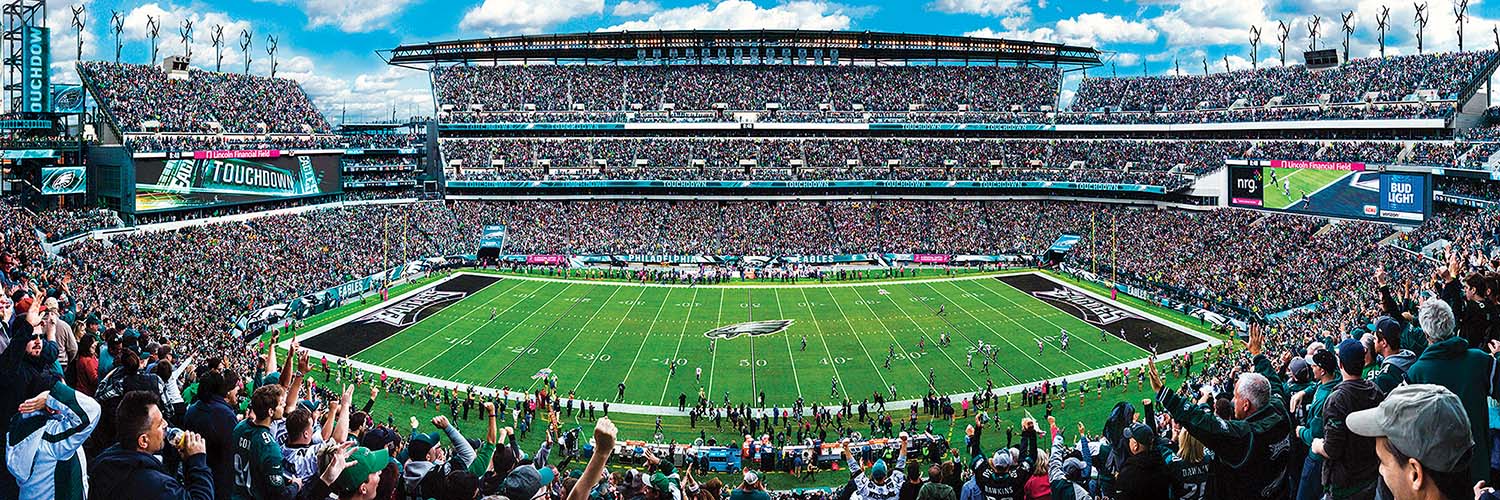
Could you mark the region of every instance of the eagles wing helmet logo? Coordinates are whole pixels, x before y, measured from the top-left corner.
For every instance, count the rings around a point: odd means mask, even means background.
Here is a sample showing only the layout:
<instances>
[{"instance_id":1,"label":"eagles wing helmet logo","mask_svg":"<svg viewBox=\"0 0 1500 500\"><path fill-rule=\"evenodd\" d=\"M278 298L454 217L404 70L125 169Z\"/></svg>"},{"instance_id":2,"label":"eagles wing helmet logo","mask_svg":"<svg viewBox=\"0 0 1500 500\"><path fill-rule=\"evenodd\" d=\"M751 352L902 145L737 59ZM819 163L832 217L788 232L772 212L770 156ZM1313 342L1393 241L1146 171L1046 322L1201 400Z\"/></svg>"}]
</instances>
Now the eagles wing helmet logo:
<instances>
[{"instance_id":1,"label":"eagles wing helmet logo","mask_svg":"<svg viewBox=\"0 0 1500 500\"><path fill-rule=\"evenodd\" d=\"M717 339L731 339L746 334L752 336L760 336L772 334L782 331L789 327L794 321L790 319L779 319L747 322L724 326L705 332L706 337Z\"/></svg>"},{"instance_id":2,"label":"eagles wing helmet logo","mask_svg":"<svg viewBox=\"0 0 1500 500\"><path fill-rule=\"evenodd\" d=\"M59 191L70 191L76 187L81 183L81 178L72 171L65 171L58 175L52 177L47 184L48 190Z\"/></svg>"}]
</instances>

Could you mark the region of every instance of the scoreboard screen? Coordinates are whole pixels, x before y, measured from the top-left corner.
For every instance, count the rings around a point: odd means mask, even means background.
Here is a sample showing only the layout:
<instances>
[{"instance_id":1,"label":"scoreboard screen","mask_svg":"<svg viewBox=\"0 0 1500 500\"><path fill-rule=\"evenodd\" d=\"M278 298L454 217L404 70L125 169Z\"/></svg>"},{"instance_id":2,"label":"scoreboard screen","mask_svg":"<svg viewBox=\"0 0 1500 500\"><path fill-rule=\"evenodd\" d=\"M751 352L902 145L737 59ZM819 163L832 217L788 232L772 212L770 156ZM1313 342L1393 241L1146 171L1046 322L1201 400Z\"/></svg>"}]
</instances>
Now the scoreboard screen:
<instances>
[{"instance_id":1,"label":"scoreboard screen","mask_svg":"<svg viewBox=\"0 0 1500 500\"><path fill-rule=\"evenodd\" d=\"M1358 219L1406 225L1421 224L1431 210L1432 184L1429 175L1424 173L1375 171L1366 170L1363 163L1270 160L1245 162L1229 165L1228 205L1236 207L1350 219Z\"/></svg>"}]
</instances>

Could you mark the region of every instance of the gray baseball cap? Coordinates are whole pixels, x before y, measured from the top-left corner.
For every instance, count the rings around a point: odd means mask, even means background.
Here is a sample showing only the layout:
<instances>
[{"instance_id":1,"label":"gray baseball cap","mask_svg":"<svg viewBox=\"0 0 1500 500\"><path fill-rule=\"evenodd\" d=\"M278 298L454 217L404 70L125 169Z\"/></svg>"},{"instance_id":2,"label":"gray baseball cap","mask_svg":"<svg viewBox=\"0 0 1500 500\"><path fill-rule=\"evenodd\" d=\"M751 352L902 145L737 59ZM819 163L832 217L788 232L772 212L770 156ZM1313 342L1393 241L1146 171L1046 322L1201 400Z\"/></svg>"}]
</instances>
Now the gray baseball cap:
<instances>
[{"instance_id":1,"label":"gray baseball cap","mask_svg":"<svg viewBox=\"0 0 1500 500\"><path fill-rule=\"evenodd\" d=\"M1467 465L1460 462L1473 446L1469 419L1458 397L1443 386L1428 384L1411 384L1397 387L1375 408L1351 413L1347 418L1347 429L1358 435L1368 437L1387 437L1396 450L1405 455L1415 458L1426 467L1443 472L1454 472Z\"/></svg>"}]
</instances>

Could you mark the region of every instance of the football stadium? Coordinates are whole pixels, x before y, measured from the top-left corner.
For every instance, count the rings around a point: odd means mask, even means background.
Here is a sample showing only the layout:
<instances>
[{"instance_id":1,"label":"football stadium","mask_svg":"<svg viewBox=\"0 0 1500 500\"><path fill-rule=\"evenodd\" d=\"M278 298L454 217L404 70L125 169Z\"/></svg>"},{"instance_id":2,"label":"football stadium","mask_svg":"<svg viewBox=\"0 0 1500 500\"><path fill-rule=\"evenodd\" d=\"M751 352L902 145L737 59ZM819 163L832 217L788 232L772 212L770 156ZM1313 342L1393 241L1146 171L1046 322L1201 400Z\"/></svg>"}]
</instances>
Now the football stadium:
<instances>
[{"instance_id":1,"label":"football stadium","mask_svg":"<svg viewBox=\"0 0 1500 500\"><path fill-rule=\"evenodd\" d=\"M0 107L0 419L7 426L0 499L876 500L1497 498L1500 360L1500 104L1492 101L1500 44L1494 7L1464 0L1407 6L1126 2L1134 5L939 0L932 2L566 1L345 2L195 2L2 0Z\"/></svg>"}]
</instances>

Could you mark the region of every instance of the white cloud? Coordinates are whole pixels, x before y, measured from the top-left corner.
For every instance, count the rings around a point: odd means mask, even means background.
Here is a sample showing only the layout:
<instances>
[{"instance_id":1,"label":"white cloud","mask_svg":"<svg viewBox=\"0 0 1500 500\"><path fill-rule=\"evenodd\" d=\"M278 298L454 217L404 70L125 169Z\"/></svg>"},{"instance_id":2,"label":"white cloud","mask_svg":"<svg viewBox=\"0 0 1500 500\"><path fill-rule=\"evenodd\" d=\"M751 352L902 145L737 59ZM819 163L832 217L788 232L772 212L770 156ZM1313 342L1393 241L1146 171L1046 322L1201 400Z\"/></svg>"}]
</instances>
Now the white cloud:
<instances>
[{"instance_id":1,"label":"white cloud","mask_svg":"<svg viewBox=\"0 0 1500 500\"><path fill-rule=\"evenodd\" d=\"M1024 0L933 0L927 7L935 11L952 14L974 14L993 17L1022 15L1029 14L1030 10Z\"/></svg>"},{"instance_id":2,"label":"white cloud","mask_svg":"<svg viewBox=\"0 0 1500 500\"><path fill-rule=\"evenodd\" d=\"M346 33L355 33L366 32L386 27L395 15L403 11L413 0L260 0L274 2L280 4L292 4L300 7L309 19L309 29L325 26L333 26Z\"/></svg>"},{"instance_id":3,"label":"white cloud","mask_svg":"<svg viewBox=\"0 0 1500 500\"><path fill-rule=\"evenodd\" d=\"M1265 39L1274 39L1275 22L1268 22L1266 0L1181 0L1172 2L1173 7L1167 8L1158 16L1150 20L1151 25L1166 35L1168 46L1195 46L1237 44L1247 44L1249 25L1265 26L1269 24L1270 28L1263 28Z\"/></svg>"},{"instance_id":4,"label":"white cloud","mask_svg":"<svg viewBox=\"0 0 1500 500\"><path fill-rule=\"evenodd\" d=\"M695 29L785 29L842 30L850 28L855 13L843 6L829 2L801 0L787 2L768 8L763 8L748 0L723 0L714 5L704 4L668 9L655 13L645 20L631 21L604 28L598 31Z\"/></svg>"},{"instance_id":5,"label":"white cloud","mask_svg":"<svg viewBox=\"0 0 1500 500\"><path fill-rule=\"evenodd\" d=\"M1130 53L1120 53L1115 56L1114 62L1117 66L1126 67L1132 67L1137 65L1140 63L1141 59L1140 55L1135 53Z\"/></svg>"},{"instance_id":6,"label":"white cloud","mask_svg":"<svg viewBox=\"0 0 1500 500\"><path fill-rule=\"evenodd\" d=\"M1029 19L1021 16L1007 18L1001 21L1005 31L998 32L988 28L967 32L967 36L999 38L1063 43L1073 45L1097 46L1103 43L1154 43L1158 37L1157 31L1144 22L1129 21L1120 16L1111 16L1100 13L1084 13L1073 18L1058 20L1054 27L1043 26L1032 29L1021 29Z\"/></svg>"},{"instance_id":7,"label":"white cloud","mask_svg":"<svg viewBox=\"0 0 1500 500\"><path fill-rule=\"evenodd\" d=\"M603 14L605 0L485 0L482 4L467 11L460 22L460 28L469 31L480 31L490 34L515 33L537 33L557 24L583 16Z\"/></svg>"},{"instance_id":8,"label":"white cloud","mask_svg":"<svg viewBox=\"0 0 1500 500\"><path fill-rule=\"evenodd\" d=\"M639 1L624 0L615 6L612 11L612 15L618 17L631 17L650 14L657 11L661 8L656 2L649 0L637 0Z\"/></svg>"}]
</instances>

